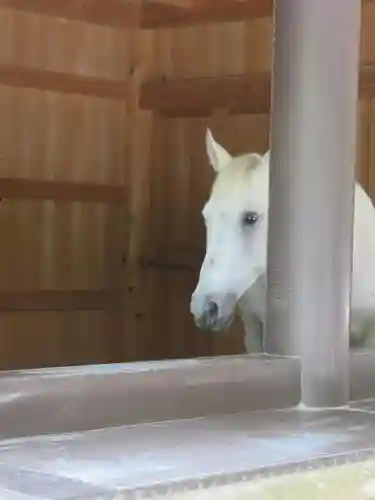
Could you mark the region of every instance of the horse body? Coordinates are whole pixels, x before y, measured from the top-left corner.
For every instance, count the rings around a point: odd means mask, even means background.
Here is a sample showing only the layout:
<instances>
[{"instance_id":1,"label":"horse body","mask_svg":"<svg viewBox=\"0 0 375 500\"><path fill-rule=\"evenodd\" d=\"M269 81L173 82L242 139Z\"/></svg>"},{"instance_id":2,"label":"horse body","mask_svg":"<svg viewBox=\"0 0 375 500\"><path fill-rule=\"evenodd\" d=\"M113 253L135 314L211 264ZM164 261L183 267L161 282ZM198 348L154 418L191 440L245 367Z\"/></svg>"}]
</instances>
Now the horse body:
<instances>
[{"instance_id":1,"label":"horse body","mask_svg":"<svg viewBox=\"0 0 375 500\"><path fill-rule=\"evenodd\" d=\"M220 145L214 139L208 129L206 137L206 144L209 160L217 175L209 198L203 210L207 235L206 253L201 269L198 283L192 296L190 308L198 328L219 332L224 331L229 327L236 312L240 313L245 329L245 346L247 352L259 352L263 350L262 341L266 312L266 279L269 184L269 155L250 154L233 157ZM355 188L353 242L353 255L350 336L351 345L359 345L369 347L375 346L375 209L370 199L360 185L356 183Z\"/></svg>"}]
</instances>

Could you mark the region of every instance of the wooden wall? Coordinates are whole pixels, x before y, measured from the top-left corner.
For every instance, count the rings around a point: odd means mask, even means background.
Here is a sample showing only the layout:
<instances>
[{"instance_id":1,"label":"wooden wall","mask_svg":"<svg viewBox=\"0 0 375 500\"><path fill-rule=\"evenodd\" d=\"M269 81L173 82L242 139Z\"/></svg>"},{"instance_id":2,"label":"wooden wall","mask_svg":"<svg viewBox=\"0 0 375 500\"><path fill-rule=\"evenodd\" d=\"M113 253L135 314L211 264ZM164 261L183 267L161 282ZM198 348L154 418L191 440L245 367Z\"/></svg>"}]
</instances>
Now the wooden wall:
<instances>
[{"instance_id":1,"label":"wooden wall","mask_svg":"<svg viewBox=\"0 0 375 500\"><path fill-rule=\"evenodd\" d=\"M195 286L204 249L204 230L200 212L213 178L204 147L204 130L209 124L217 137L231 152L266 151L268 144L269 113L265 106L252 103L251 109L239 109L226 104L199 106L192 111L180 105L166 111L157 106L142 105L143 83L154 79L186 81L206 77L249 74L263 78L271 68L271 19L265 18L243 22L232 22L152 29L138 29L137 10L132 11L126 26L75 19L28 11L30 6L39 3L31 0L20 9L0 8L0 198L0 227L3 235L0 251L0 369L235 353L243 350L241 325L237 323L227 336L216 339L196 330L189 312L190 295ZM375 105L370 94L361 97L359 111L358 177L375 200ZM363 10L362 64L375 64L375 6L370 3ZM194 89L190 88L189 98L194 100Z\"/></svg>"},{"instance_id":2,"label":"wooden wall","mask_svg":"<svg viewBox=\"0 0 375 500\"><path fill-rule=\"evenodd\" d=\"M0 368L102 362L117 359L116 345L123 332L123 270L122 257L126 243L128 180L129 165L125 160L127 125L127 112L124 99L120 92L115 96L101 83L104 78L120 82L125 79L129 70L127 33L121 30L3 8L0 12L0 128L0 213L1 242L0 251Z\"/></svg>"}]
</instances>

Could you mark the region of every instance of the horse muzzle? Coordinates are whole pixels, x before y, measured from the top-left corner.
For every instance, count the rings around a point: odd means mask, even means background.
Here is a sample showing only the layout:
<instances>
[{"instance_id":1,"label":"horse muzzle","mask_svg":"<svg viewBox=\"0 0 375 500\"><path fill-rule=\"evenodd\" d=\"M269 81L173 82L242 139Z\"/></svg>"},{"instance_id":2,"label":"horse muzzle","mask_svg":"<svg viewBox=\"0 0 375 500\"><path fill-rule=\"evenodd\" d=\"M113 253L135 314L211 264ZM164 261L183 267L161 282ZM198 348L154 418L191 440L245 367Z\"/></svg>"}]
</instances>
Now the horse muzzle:
<instances>
[{"instance_id":1,"label":"horse muzzle","mask_svg":"<svg viewBox=\"0 0 375 500\"><path fill-rule=\"evenodd\" d=\"M190 310L194 318L195 323L198 328L205 331L214 332L223 332L229 328L233 320L235 311L236 299L234 295L230 294L222 296L216 296L193 294L190 306Z\"/></svg>"}]
</instances>

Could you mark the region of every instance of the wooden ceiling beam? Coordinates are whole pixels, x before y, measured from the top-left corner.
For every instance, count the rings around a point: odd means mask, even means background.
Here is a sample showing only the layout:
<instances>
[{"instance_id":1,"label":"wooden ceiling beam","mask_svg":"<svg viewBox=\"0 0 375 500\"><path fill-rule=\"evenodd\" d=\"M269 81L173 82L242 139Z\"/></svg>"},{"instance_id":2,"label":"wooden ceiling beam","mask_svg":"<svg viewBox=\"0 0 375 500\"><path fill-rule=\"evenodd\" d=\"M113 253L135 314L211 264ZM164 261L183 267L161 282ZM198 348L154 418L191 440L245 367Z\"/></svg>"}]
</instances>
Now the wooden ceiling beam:
<instances>
[{"instance_id":1,"label":"wooden ceiling beam","mask_svg":"<svg viewBox=\"0 0 375 500\"><path fill-rule=\"evenodd\" d=\"M271 77L269 73L254 73L250 74L223 76L206 78L147 81L142 85L140 97L140 107L144 109L153 110L167 116L202 116L211 114L213 109L225 109L233 113L268 114L270 110ZM359 92L360 98L375 98L375 65L366 65L361 68L360 75Z\"/></svg>"}]
</instances>

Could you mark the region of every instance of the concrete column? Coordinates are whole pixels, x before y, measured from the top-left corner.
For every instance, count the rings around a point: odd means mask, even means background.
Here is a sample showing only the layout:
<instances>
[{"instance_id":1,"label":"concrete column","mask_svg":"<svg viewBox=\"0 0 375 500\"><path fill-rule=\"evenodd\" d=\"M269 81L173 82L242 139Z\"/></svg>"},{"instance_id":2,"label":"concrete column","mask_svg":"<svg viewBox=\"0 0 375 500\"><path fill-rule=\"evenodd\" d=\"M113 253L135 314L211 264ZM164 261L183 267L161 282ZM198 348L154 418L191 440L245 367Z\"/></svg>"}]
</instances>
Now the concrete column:
<instances>
[{"instance_id":1,"label":"concrete column","mask_svg":"<svg viewBox=\"0 0 375 500\"><path fill-rule=\"evenodd\" d=\"M356 117L359 53L361 0L275 0L274 22L275 28L271 124L271 157L267 292L266 352L301 356L302 368L302 402L308 406L319 407L347 404L349 391L348 359L349 349L349 323L352 246L353 194L355 163Z\"/></svg>"}]
</instances>

